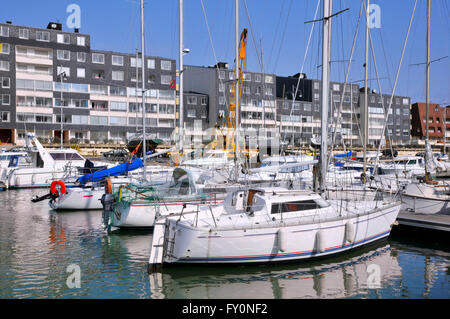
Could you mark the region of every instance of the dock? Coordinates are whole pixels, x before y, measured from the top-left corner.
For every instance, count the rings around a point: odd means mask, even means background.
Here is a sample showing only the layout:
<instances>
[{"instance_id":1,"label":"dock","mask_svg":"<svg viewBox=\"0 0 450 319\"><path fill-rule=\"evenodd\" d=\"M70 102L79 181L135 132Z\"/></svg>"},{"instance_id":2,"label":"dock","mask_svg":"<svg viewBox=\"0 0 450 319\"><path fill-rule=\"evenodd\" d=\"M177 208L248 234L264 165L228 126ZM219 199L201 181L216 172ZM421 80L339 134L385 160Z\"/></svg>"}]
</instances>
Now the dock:
<instances>
[{"instance_id":1,"label":"dock","mask_svg":"<svg viewBox=\"0 0 450 319\"><path fill-rule=\"evenodd\" d=\"M397 218L397 220L400 226L407 226L420 228L424 229L437 230L441 231L450 232L450 215L432 215L416 214L405 212L400 212Z\"/></svg>"}]
</instances>

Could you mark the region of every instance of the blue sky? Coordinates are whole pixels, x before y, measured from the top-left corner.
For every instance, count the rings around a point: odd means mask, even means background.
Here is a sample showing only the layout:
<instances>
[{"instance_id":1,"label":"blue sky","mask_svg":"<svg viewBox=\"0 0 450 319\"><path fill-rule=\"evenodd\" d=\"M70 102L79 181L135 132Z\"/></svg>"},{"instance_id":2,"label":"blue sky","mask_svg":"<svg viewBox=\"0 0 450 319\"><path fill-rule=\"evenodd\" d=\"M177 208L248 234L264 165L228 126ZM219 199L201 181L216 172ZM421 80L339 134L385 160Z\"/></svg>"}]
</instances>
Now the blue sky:
<instances>
[{"instance_id":1,"label":"blue sky","mask_svg":"<svg viewBox=\"0 0 450 319\"><path fill-rule=\"evenodd\" d=\"M239 29L248 28L247 61L247 70L258 72L261 68L256 52L262 50L264 72L280 75L291 75L300 71L312 24L303 23L314 18L317 0L244 0L240 0ZM64 31L72 31L65 26L68 15L66 9L69 4L76 3L81 7L81 33L91 34L91 48L133 53L140 47L140 31L139 0L38 0L5 1L0 12L0 21L11 20L14 24L45 27L50 20L62 22ZM381 81L382 93L391 93L400 59L401 52L415 0L373 0L381 8L381 28L372 30L375 58ZM425 101L425 65L411 65L425 62L426 45L426 0L418 1L395 94L411 96L413 101ZM178 0L145 0L146 54L169 57L178 59ZM332 56L332 62L331 79L335 81L344 81L347 62L338 61L349 60L351 47L361 4L361 0L333 0L333 12L348 8L350 9L333 19ZM184 0L184 43L192 52L184 57L185 64L200 65L214 65L215 61L203 13L201 0ZM234 55L234 0L203 0L205 11L218 61L226 61L233 67ZM431 61L449 55L450 25L450 3L446 0L433 0L431 18ZM431 64L431 102L450 105L450 57ZM321 53L320 49L321 25L316 23L303 70L309 78L320 78ZM365 22L361 20L350 75L353 82L364 79L364 34ZM376 78L373 62L369 63L369 78ZM368 86L378 91L377 82L373 79ZM251 20L251 31L246 8ZM322 11L319 7L319 17Z\"/></svg>"}]
</instances>

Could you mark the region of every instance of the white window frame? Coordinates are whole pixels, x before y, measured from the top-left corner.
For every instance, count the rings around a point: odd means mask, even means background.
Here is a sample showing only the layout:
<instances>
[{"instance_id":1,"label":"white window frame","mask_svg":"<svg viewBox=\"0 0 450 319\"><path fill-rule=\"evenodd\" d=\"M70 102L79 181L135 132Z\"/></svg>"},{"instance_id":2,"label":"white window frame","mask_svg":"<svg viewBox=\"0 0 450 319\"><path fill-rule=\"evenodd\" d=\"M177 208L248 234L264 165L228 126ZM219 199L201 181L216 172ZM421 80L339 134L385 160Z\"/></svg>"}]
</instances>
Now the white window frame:
<instances>
[{"instance_id":1,"label":"white window frame","mask_svg":"<svg viewBox=\"0 0 450 319\"><path fill-rule=\"evenodd\" d=\"M86 53L84 52L77 52L77 62L86 62ZM80 57L83 57L81 60Z\"/></svg>"},{"instance_id":2,"label":"white window frame","mask_svg":"<svg viewBox=\"0 0 450 319\"><path fill-rule=\"evenodd\" d=\"M104 64L105 61L104 54L100 53L92 53L92 63L99 64ZM102 57L102 62L100 62L94 61L94 56L97 57Z\"/></svg>"},{"instance_id":3,"label":"white window frame","mask_svg":"<svg viewBox=\"0 0 450 319\"><path fill-rule=\"evenodd\" d=\"M10 105L10 94L2 94L1 104L4 105ZM4 100L5 102L5 97L7 97L7 101L5 104Z\"/></svg>"},{"instance_id":4,"label":"white window frame","mask_svg":"<svg viewBox=\"0 0 450 319\"><path fill-rule=\"evenodd\" d=\"M161 84L165 85L169 85L172 80L172 76L170 75L166 75L162 74L161 77Z\"/></svg>"},{"instance_id":5,"label":"white window frame","mask_svg":"<svg viewBox=\"0 0 450 319\"><path fill-rule=\"evenodd\" d=\"M2 50L1 49L0 54L9 54L10 52L10 44L8 43L3 43L1 44ZM7 51L5 51L5 48L7 48Z\"/></svg>"},{"instance_id":6,"label":"white window frame","mask_svg":"<svg viewBox=\"0 0 450 319\"><path fill-rule=\"evenodd\" d=\"M10 65L9 61L6 61L0 60L0 70L3 71L10 71ZM6 66L8 67L3 67Z\"/></svg>"},{"instance_id":7,"label":"white window frame","mask_svg":"<svg viewBox=\"0 0 450 319\"><path fill-rule=\"evenodd\" d=\"M77 45L80 46L85 46L86 44L86 38L83 36L77 36Z\"/></svg>"},{"instance_id":8,"label":"white window frame","mask_svg":"<svg viewBox=\"0 0 450 319\"><path fill-rule=\"evenodd\" d=\"M69 61L70 59L70 51L68 50L57 50L57 59L60 60L65 60ZM64 57L67 52L68 57L66 58ZM63 55L61 56L60 57L60 52Z\"/></svg>"},{"instance_id":9,"label":"white window frame","mask_svg":"<svg viewBox=\"0 0 450 319\"><path fill-rule=\"evenodd\" d=\"M85 68L77 68L77 77L80 78L85 78Z\"/></svg>"},{"instance_id":10,"label":"white window frame","mask_svg":"<svg viewBox=\"0 0 450 319\"><path fill-rule=\"evenodd\" d=\"M1 87L4 88L10 88L10 78L8 77L2 77L1 80ZM8 86L4 86L3 83L4 79L8 79Z\"/></svg>"},{"instance_id":11,"label":"white window frame","mask_svg":"<svg viewBox=\"0 0 450 319\"><path fill-rule=\"evenodd\" d=\"M156 62L155 59L148 59L147 62L147 68L150 69L155 69Z\"/></svg>"},{"instance_id":12,"label":"white window frame","mask_svg":"<svg viewBox=\"0 0 450 319\"><path fill-rule=\"evenodd\" d=\"M36 41L49 42L50 42L50 33L46 31L36 31ZM39 40L38 35L42 35L41 36ZM43 36L46 35L46 37ZM46 38L48 39L43 39Z\"/></svg>"},{"instance_id":13,"label":"white window frame","mask_svg":"<svg viewBox=\"0 0 450 319\"><path fill-rule=\"evenodd\" d=\"M5 26L0 26L0 36L7 37L9 37L9 28ZM6 33L5 31L6 29Z\"/></svg>"},{"instance_id":14,"label":"white window frame","mask_svg":"<svg viewBox=\"0 0 450 319\"><path fill-rule=\"evenodd\" d=\"M70 76L70 67L65 67L57 66L57 75L59 75L64 72L67 78L68 77Z\"/></svg>"},{"instance_id":15,"label":"white window frame","mask_svg":"<svg viewBox=\"0 0 450 319\"><path fill-rule=\"evenodd\" d=\"M121 66L123 66L124 61L124 57L123 56L113 55L112 54L111 61L112 65Z\"/></svg>"},{"instance_id":16,"label":"white window frame","mask_svg":"<svg viewBox=\"0 0 450 319\"><path fill-rule=\"evenodd\" d=\"M170 71L172 70L172 62L167 60L161 60L160 64L161 66L161 70L165 70Z\"/></svg>"},{"instance_id":17,"label":"white window frame","mask_svg":"<svg viewBox=\"0 0 450 319\"><path fill-rule=\"evenodd\" d=\"M29 29L19 29L19 38L22 39L29 39Z\"/></svg>"},{"instance_id":18,"label":"white window frame","mask_svg":"<svg viewBox=\"0 0 450 319\"><path fill-rule=\"evenodd\" d=\"M57 43L66 44L70 44L70 35L68 34L60 33L62 34L57 34Z\"/></svg>"},{"instance_id":19,"label":"white window frame","mask_svg":"<svg viewBox=\"0 0 450 319\"><path fill-rule=\"evenodd\" d=\"M124 71L112 71L111 76L112 76L112 80L119 81L124 81Z\"/></svg>"}]
</instances>

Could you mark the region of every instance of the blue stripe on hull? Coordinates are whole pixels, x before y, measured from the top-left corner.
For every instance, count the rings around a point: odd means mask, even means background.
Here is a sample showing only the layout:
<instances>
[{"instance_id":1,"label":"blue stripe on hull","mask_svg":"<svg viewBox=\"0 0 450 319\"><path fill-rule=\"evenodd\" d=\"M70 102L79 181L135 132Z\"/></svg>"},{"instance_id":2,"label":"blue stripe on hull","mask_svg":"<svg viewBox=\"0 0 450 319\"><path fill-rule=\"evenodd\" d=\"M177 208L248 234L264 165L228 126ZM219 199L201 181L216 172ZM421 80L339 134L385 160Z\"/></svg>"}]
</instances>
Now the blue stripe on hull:
<instances>
[{"instance_id":1,"label":"blue stripe on hull","mask_svg":"<svg viewBox=\"0 0 450 319\"><path fill-rule=\"evenodd\" d=\"M368 242L383 238L389 235L391 230L372 236L358 242L346 244L338 247L325 249L323 253L313 251L275 255L247 256L225 257L196 258L186 259L179 259L178 262L187 263L208 262L206 263L217 262L241 262L250 261L269 262L279 260L285 260L298 257L317 257L329 254L329 253L334 252L344 251L361 245Z\"/></svg>"}]
</instances>

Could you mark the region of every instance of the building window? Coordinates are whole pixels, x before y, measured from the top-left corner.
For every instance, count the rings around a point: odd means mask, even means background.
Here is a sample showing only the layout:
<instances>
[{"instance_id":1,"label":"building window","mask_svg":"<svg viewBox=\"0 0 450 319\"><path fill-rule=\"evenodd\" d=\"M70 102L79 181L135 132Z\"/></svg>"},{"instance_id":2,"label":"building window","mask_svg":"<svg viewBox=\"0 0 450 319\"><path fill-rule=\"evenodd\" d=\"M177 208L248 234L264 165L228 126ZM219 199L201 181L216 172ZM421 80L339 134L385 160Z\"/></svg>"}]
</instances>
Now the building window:
<instances>
[{"instance_id":1,"label":"building window","mask_svg":"<svg viewBox=\"0 0 450 319\"><path fill-rule=\"evenodd\" d=\"M103 64L104 64L104 54L96 53L92 53L92 63Z\"/></svg>"},{"instance_id":2,"label":"building window","mask_svg":"<svg viewBox=\"0 0 450 319\"><path fill-rule=\"evenodd\" d=\"M10 105L10 95L8 94L2 94L2 105Z\"/></svg>"},{"instance_id":3,"label":"building window","mask_svg":"<svg viewBox=\"0 0 450 319\"><path fill-rule=\"evenodd\" d=\"M50 33L46 31L36 31L36 40L39 41L49 42L50 40Z\"/></svg>"},{"instance_id":4,"label":"building window","mask_svg":"<svg viewBox=\"0 0 450 319\"><path fill-rule=\"evenodd\" d=\"M85 37L77 37L77 45L80 46L85 46Z\"/></svg>"},{"instance_id":5,"label":"building window","mask_svg":"<svg viewBox=\"0 0 450 319\"><path fill-rule=\"evenodd\" d=\"M60 74L65 73L65 76L69 77L70 75L70 68L68 67L64 67L58 66L57 69L57 76L62 75Z\"/></svg>"},{"instance_id":6,"label":"building window","mask_svg":"<svg viewBox=\"0 0 450 319\"><path fill-rule=\"evenodd\" d=\"M172 69L172 65L171 61L161 60L161 68L162 70L166 70L170 71Z\"/></svg>"},{"instance_id":7,"label":"building window","mask_svg":"<svg viewBox=\"0 0 450 319\"><path fill-rule=\"evenodd\" d=\"M140 58L138 58L138 62L136 66L136 58L132 57L130 59L130 66L133 67L137 67L135 66L141 67L142 63L142 59Z\"/></svg>"},{"instance_id":8,"label":"building window","mask_svg":"<svg viewBox=\"0 0 450 319\"><path fill-rule=\"evenodd\" d=\"M219 71L219 79L225 79L225 71Z\"/></svg>"},{"instance_id":9,"label":"building window","mask_svg":"<svg viewBox=\"0 0 450 319\"><path fill-rule=\"evenodd\" d=\"M319 94L318 93L314 93L314 100L319 100Z\"/></svg>"},{"instance_id":10,"label":"building window","mask_svg":"<svg viewBox=\"0 0 450 319\"><path fill-rule=\"evenodd\" d=\"M147 62L147 68L151 69L155 69L155 60L153 59L148 59Z\"/></svg>"},{"instance_id":11,"label":"building window","mask_svg":"<svg viewBox=\"0 0 450 319\"><path fill-rule=\"evenodd\" d=\"M19 38L24 39L29 39L29 30L27 29L19 29Z\"/></svg>"},{"instance_id":12,"label":"building window","mask_svg":"<svg viewBox=\"0 0 450 319\"><path fill-rule=\"evenodd\" d=\"M0 112L0 122L10 122L10 112Z\"/></svg>"},{"instance_id":13,"label":"building window","mask_svg":"<svg viewBox=\"0 0 450 319\"><path fill-rule=\"evenodd\" d=\"M198 104L197 103L197 97L195 96L188 96L187 99L187 104L194 105Z\"/></svg>"},{"instance_id":14,"label":"building window","mask_svg":"<svg viewBox=\"0 0 450 319\"><path fill-rule=\"evenodd\" d=\"M123 56L120 56L112 55L112 65L123 66L123 62L124 62Z\"/></svg>"},{"instance_id":15,"label":"building window","mask_svg":"<svg viewBox=\"0 0 450 319\"><path fill-rule=\"evenodd\" d=\"M313 87L314 90L319 90L320 86L320 83L318 82L314 82Z\"/></svg>"},{"instance_id":16,"label":"building window","mask_svg":"<svg viewBox=\"0 0 450 319\"><path fill-rule=\"evenodd\" d=\"M225 90L225 84L223 83L219 83L219 92L224 92Z\"/></svg>"},{"instance_id":17,"label":"building window","mask_svg":"<svg viewBox=\"0 0 450 319\"><path fill-rule=\"evenodd\" d=\"M251 74L245 73L243 75L243 80L246 81L251 81Z\"/></svg>"},{"instance_id":18,"label":"building window","mask_svg":"<svg viewBox=\"0 0 450 319\"><path fill-rule=\"evenodd\" d=\"M403 105L408 105L409 103L409 99L407 98L403 98Z\"/></svg>"},{"instance_id":19,"label":"building window","mask_svg":"<svg viewBox=\"0 0 450 319\"><path fill-rule=\"evenodd\" d=\"M261 82L261 75L260 74L256 74L255 77L255 82Z\"/></svg>"},{"instance_id":20,"label":"building window","mask_svg":"<svg viewBox=\"0 0 450 319\"><path fill-rule=\"evenodd\" d=\"M153 84L155 84L156 80L156 76L153 74L149 74L148 79L148 83Z\"/></svg>"},{"instance_id":21,"label":"building window","mask_svg":"<svg viewBox=\"0 0 450 319\"><path fill-rule=\"evenodd\" d=\"M187 112L187 117L190 118L195 118L196 116L196 110L194 109L188 109Z\"/></svg>"},{"instance_id":22,"label":"building window","mask_svg":"<svg viewBox=\"0 0 450 319\"><path fill-rule=\"evenodd\" d=\"M70 36L67 34L57 34L57 42L60 43L66 44L70 44Z\"/></svg>"},{"instance_id":23,"label":"building window","mask_svg":"<svg viewBox=\"0 0 450 319\"><path fill-rule=\"evenodd\" d=\"M124 81L124 72L122 71L112 71L112 80L120 81Z\"/></svg>"},{"instance_id":24,"label":"building window","mask_svg":"<svg viewBox=\"0 0 450 319\"><path fill-rule=\"evenodd\" d=\"M9 54L10 52L10 45L8 43L4 43L0 45L0 53L5 54Z\"/></svg>"},{"instance_id":25,"label":"building window","mask_svg":"<svg viewBox=\"0 0 450 319\"><path fill-rule=\"evenodd\" d=\"M77 62L85 62L86 60L86 53L84 52L77 52Z\"/></svg>"},{"instance_id":26,"label":"building window","mask_svg":"<svg viewBox=\"0 0 450 319\"><path fill-rule=\"evenodd\" d=\"M340 88L339 84L333 84L333 91L339 91L340 89Z\"/></svg>"},{"instance_id":27,"label":"building window","mask_svg":"<svg viewBox=\"0 0 450 319\"><path fill-rule=\"evenodd\" d=\"M265 88L265 94L269 96L272 96L273 95L272 88L273 87L269 87Z\"/></svg>"},{"instance_id":28,"label":"building window","mask_svg":"<svg viewBox=\"0 0 450 319\"><path fill-rule=\"evenodd\" d=\"M219 98L219 104L221 105L225 105L225 97L221 96Z\"/></svg>"},{"instance_id":29,"label":"building window","mask_svg":"<svg viewBox=\"0 0 450 319\"><path fill-rule=\"evenodd\" d=\"M2 81L1 82L2 88L10 88L10 78L8 77L2 77Z\"/></svg>"},{"instance_id":30,"label":"building window","mask_svg":"<svg viewBox=\"0 0 450 319\"><path fill-rule=\"evenodd\" d=\"M170 84L170 83L172 79L173 78L169 75L161 75L161 84L168 84L166 85Z\"/></svg>"},{"instance_id":31,"label":"building window","mask_svg":"<svg viewBox=\"0 0 450 319\"><path fill-rule=\"evenodd\" d=\"M83 68L77 68L77 77L80 78L85 78L85 69Z\"/></svg>"},{"instance_id":32,"label":"building window","mask_svg":"<svg viewBox=\"0 0 450 319\"><path fill-rule=\"evenodd\" d=\"M66 50L57 50L57 59L60 60L70 60L70 51Z\"/></svg>"},{"instance_id":33,"label":"building window","mask_svg":"<svg viewBox=\"0 0 450 319\"><path fill-rule=\"evenodd\" d=\"M207 103L207 98L205 97L201 97L201 105L206 105Z\"/></svg>"},{"instance_id":34,"label":"building window","mask_svg":"<svg viewBox=\"0 0 450 319\"><path fill-rule=\"evenodd\" d=\"M0 26L0 36L7 37L9 37L9 28L4 26Z\"/></svg>"},{"instance_id":35,"label":"building window","mask_svg":"<svg viewBox=\"0 0 450 319\"><path fill-rule=\"evenodd\" d=\"M304 104L304 110L307 111L311 111L311 104Z\"/></svg>"},{"instance_id":36,"label":"building window","mask_svg":"<svg viewBox=\"0 0 450 319\"><path fill-rule=\"evenodd\" d=\"M271 76L266 75L265 78L265 83L273 83L273 77Z\"/></svg>"}]
</instances>

